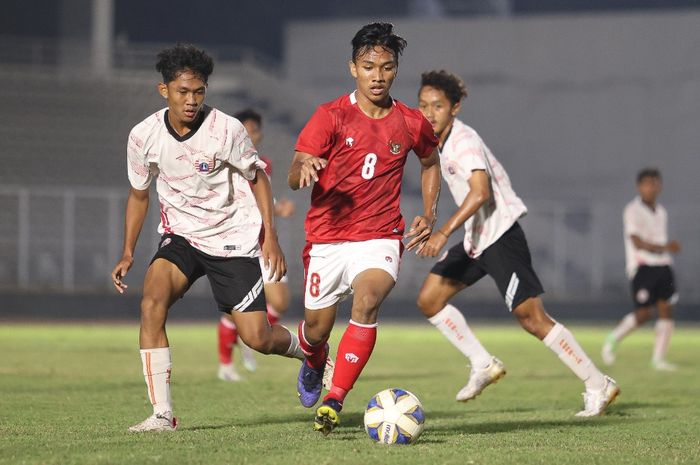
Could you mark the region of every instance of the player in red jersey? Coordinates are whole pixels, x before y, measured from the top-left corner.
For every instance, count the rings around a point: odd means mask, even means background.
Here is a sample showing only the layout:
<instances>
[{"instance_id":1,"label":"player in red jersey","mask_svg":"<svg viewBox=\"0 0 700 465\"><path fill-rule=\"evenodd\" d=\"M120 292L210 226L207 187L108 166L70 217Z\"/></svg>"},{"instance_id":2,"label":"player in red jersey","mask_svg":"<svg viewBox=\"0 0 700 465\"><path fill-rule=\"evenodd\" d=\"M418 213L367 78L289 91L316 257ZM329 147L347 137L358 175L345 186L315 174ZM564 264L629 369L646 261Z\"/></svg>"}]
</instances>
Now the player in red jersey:
<instances>
[{"instance_id":1,"label":"player in red jersey","mask_svg":"<svg viewBox=\"0 0 700 465\"><path fill-rule=\"evenodd\" d=\"M397 74L398 59L406 44L405 40L393 33L393 25L386 23L373 23L362 28L352 40L352 58L349 63L350 72L356 83L356 91L320 106L300 134L288 178L289 185L294 190L313 185L311 204L305 223L307 245L303 255L305 271L305 319L299 326L299 335L306 358L299 373L297 388L302 406L313 407L319 399L328 347L327 341L334 324L338 301L354 293L350 322L339 344L331 389L316 413L314 429L327 434L338 424L343 402L368 360L375 344L379 306L395 285L402 249L404 223L400 210L400 187L408 152L413 149L422 165L423 214L415 217L405 237L410 239L406 248L420 250L432 231L440 185L440 172L437 141L431 126L421 113L393 99L388 93Z\"/></svg>"}]
</instances>

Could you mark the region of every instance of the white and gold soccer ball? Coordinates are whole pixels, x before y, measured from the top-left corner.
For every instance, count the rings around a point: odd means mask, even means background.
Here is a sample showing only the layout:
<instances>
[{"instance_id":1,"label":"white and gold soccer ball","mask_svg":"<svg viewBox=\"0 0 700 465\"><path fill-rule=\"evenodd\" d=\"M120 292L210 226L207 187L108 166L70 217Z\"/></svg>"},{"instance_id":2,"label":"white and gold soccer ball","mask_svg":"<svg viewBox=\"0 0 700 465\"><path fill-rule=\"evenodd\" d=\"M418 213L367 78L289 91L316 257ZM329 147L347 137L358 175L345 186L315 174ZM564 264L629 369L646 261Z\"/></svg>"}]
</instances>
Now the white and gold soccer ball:
<instances>
[{"instance_id":1,"label":"white and gold soccer ball","mask_svg":"<svg viewBox=\"0 0 700 465\"><path fill-rule=\"evenodd\" d=\"M416 441L424 429L424 414L422 405L418 398L410 392L399 388L392 388L381 391L371 398L365 411L364 420L365 429L370 438L377 442L385 444L409 444Z\"/></svg>"}]
</instances>

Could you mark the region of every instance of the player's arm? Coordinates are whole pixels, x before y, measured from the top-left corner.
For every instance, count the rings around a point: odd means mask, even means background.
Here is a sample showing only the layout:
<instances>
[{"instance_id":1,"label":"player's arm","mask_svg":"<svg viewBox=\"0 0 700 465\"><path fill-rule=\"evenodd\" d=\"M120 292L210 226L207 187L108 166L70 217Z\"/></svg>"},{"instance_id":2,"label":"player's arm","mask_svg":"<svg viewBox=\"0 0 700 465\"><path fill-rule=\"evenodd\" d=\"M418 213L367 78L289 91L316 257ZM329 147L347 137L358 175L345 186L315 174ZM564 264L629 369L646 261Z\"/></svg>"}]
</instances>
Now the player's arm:
<instances>
[{"instance_id":1,"label":"player's arm","mask_svg":"<svg viewBox=\"0 0 700 465\"><path fill-rule=\"evenodd\" d=\"M659 254L667 252L673 253L677 253L680 249L680 243L674 240L670 241L666 244L662 245L658 244L655 244L645 241L635 234L631 234L630 238L634 246L638 249L647 251L652 253Z\"/></svg>"},{"instance_id":2,"label":"player's arm","mask_svg":"<svg viewBox=\"0 0 700 465\"><path fill-rule=\"evenodd\" d=\"M264 239L262 247L262 253L265 269L269 271L268 279L278 281L286 274L287 268L286 261L279 244L273 218L274 214L273 197L269 179L262 169L257 169L255 178L250 182L251 190L256 200L262 219L264 230Z\"/></svg>"},{"instance_id":3,"label":"player's arm","mask_svg":"<svg viewBox=\"0 0 700 465\"><path fill-rule=\"evenodd\" d=\"M122 257L111 273L113 283L117 291L122 294L128 286L122 281L133 264L133 257L136 244L147 214L149 202L149 190L139 190L132 187L129 192L126 208L125 217L124 244Z\"/></svg>"},{"instance_id":4,"label":"player's arm","mask_svg":"<svg viewBox=\"0 0 700 465\"><path fill-rule=\"evenodd\" d=\"M293 190L297 190L304 187L309 186L318 181L318 172L327 166L328 161L324 158L316 157L307 153L296 151L288 173L288 185Z\"/></svg>"},{"instance_id":5,"label":"player's arm","mask_svg":"<svg viewBox=\"0 0 700 465\"><path fill-rule=\"evenodd\" d=\"M457 210L440 228L435 231L420 252L420 255L424 256L435 257L446 244L449 236L456 230L462 227L464 223L480 209L490 198L490 183L488 175L485 170L473 170L468 182L470 190L462 204Z\"/></svg>"},{"instance_id":6,"label":"player's arm","mask_svg":"<svg viewBox=\"0 0 700 465\"><path fill-rule=\"evenodd\" d=\"M409 251L418 246L419 246L418 252L429 238L434 224L436 220L441 181L440 170L439 155L436 147L429 156L424 158L419 158L422 166L421 173L421 180L423 204L424 209L423 214L415 217L405 237L413 239L406 246Z\"/></svg>"}]
</instances>

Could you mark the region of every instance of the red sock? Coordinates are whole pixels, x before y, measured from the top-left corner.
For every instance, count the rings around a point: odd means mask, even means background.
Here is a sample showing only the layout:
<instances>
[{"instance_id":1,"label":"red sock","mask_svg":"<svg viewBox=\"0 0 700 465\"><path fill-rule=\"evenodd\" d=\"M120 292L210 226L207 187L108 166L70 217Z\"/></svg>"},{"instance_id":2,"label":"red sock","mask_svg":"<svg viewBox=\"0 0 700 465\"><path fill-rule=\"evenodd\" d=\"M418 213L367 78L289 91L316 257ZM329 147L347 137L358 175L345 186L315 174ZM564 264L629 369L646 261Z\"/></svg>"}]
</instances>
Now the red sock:
<instances>
[{"instance_id":1,"label":"red sock","mask_svg":"<svg viewBox=\"0 0 700 465\"><path fill-rule=\"evenodd\" d=\"M233 347L237 340L237 330L235 324L223 316L218 323L218 344L219 360L221 364L231 364L233 357L232 358Z\"/></svg>"},{"instance_id":2,"label":"red sock","mask_svg":"<svg viewBox=\"0 0 700 465\"><path fill-rule=\"evenodd\" d=\"M268 321L271 326L278 323L280 320L280 315L269 303L267 306L267 317Z\"/></svg>"},{"instance_id":3,"label":"red sock","mask_svg":"<svg viewBox=\"0 0 700 465\"><path fill-rule=\"evenodd\" d=\"M333 385L329 393L324 399L332 398L342 403L346 395L352 388L370 357L376 341L377 325L361 325L350 320L348 327L342 337L338 347L335 365L335 369L332 381Z\"/></svg>"},{"instance_id":4,"label":"red sock","mask_svg":"<svg viewBox=\"0 0 700 465\"><path fill-rule=\"evenodd\" d=\"M322 367L325 364L327 356L326 345L327 339L313 345L309 344L304 334L304 321L301 321L298 327L298 335L300 343L300 346L306 357L306 362L311 368L318 369Z\"/></svg>"}]
</instances>

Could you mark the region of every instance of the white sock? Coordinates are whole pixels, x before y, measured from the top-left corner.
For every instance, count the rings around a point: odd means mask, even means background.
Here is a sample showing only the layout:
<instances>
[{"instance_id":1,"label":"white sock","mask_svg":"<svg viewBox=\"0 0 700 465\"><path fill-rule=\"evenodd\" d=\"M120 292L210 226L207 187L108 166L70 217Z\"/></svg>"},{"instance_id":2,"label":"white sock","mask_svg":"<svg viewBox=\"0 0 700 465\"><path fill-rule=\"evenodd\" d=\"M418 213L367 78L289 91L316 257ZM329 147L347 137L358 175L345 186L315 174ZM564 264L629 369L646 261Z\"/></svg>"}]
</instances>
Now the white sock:
<instances>
[{"instance_id":1,"label":"white sock","mask_svg":"<svg viewBox=\"0 0 700 465\"><path fill-rule=\"evenodd\" d=\"M484 348L469 327L462 313L454 306L448 304L439 312L428 319L449 341L469 359L472 367L479 369L488 366L492 358L491 354Z\"/></svg>"},{"instance_id":2,"label":"white sock","mask_svg":"<svg viewBox=\"0 0 700 465\"><path fill-rule=\"evenodd\" d=\"M672 319L664 318L659 318L655 325L655 343L653 353L653 362L659 362L665 359L666 354L671 336L674 328L674 322Z\"/></svg>"},{"instance_id":3,"label":"white sock","mask_svg":"<svg viewBox=\"0 0 700 465\"><path fill-rule=\"evenodd\" d=\"M146 349L140 350L144 376L147 386L149 399L153 407L154 414L172 413L172 404L170 390L171 360L171 352L169 346L164 348Z\"/></svg>"},{"instance_id":4,"label":"white sock","mask_svg":"<svg viewBox=\"0 0 700 465\"><path fill-rule=\"evenodd\" d=\"M291 358L295 358L299 360L305 360L305 356L301 348L299 339L297 335L292 332L284 326L280 325L280 327L284 328L289 334L291 339L289 348L287 350L284 355Z\"/></svg>"},{"instance_id":5,"label":"white sock","mask_svg":"<svg viewBox=\"0 0 700 465\"><path fill-rule=\"evenodd\" d=\"M632 331L638 327L638 323L635 315L632 311L623 318L612 332L612 334L616 342L619 342Z\"/></svg>"},{"instance_id":6,"label":"white sock","mask_svg":"<svg viewBox=\"0 0 700 465\"><path fill-rule=\"evenodd\" d=\"M229 329L236 329L236 327L235 323L225 316L220 317L220 323L225 327Z\"/></svg>"},{"instance_id":7,"label":"white sock","mask_svg":"<svg viewBox=\"0 0 700 465\"><path fill-rule=\"evenodd\" d=\"M572 333L560 323L556 323L551 330L543 340L543 343L553 351L565 365L571 369L577 377L584 381L587 390L596 391L603 389L605 382L604 376L597 368L577 342Z\"/></svg>"},{"instance_id":8,"label":"white sock","mask_svg":"<svg viewBox=\"0 0 700 465\"><path fill-rule=\"evenodd\" d=\"M268 304L267 305L267 311L270 315L279 319L280 318L280 314L272 305Z\"/></svg>"}]
</instances>

